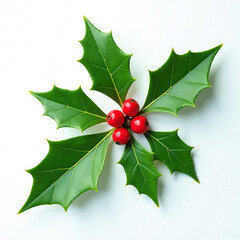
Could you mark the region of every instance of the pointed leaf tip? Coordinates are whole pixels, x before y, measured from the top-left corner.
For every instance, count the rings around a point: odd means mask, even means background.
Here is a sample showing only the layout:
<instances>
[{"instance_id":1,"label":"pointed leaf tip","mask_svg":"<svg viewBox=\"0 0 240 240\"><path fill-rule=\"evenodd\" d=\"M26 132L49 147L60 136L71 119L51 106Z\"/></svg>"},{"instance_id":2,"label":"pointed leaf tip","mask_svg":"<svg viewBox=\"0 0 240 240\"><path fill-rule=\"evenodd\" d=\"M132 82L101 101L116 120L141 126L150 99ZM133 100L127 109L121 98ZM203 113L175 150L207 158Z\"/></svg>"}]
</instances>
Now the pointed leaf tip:
<instances>
[{"instance_id":1,"label":"pointed leaf tip","mask_svg":"<svg viewBox=\"0 0 240 240\"><path fill-rule=\"evenodd\" d=\"M86 16L83 16L84 21L90 23L92 26L92 24Z\"/></svg>"},{"instance_id":2,"label":"pointed leaf tip","mask_svg":"<svg viewBox=\"0 0 240 240\"><path fill-rule=\"evenodd\" d=\"M36 93L32 92L32 95L36 97L40 101L44 107L44 115L48 116L55 120L57 124L57 129L64 127L69 127L76 128L82 131L94 125L101 123L106 122L106 115L82 90L81 86L76 90L72 91L64 89L58 88L54 84L52 90L48 92Z\"/></svg>"},{"instance_id":3,"label":"pointed leaf tip","mask_svg":"<svg viewBox=\"0 0 240 240\"><path fill-rule=\"evenodd\" d=\"M157 170L153 162L153 154L147 150L139 143L132 137L128 144L126 146L122 157L119 162L123 166L127 176L127 185L132 185L138 190L139 194L144 194L150 197L158 207L157 187L158 183L158 178L160 177L160 173Z\"/></svg>"},{"instance_id":4,"label":"pointed leaf tip","mask_svg":"<svg viewBox=\"0 0 240 240\"><path fill-rule=\"evenodd\" d=\"M223 44L221 44L217 46L220 50L223 46Z\"/></svg>"},{"instance_id":5,"label":"pointed leaf tip","mask_svg":"<svg viewBox=\"0 0 240 240\"><path fill-rule=\"evenodd\" d=\"M196 98L201 91L210 86L208 78L210 67L215 56L221 47L222 45L203 52L193 52L189 51L188 53L181 55L176 54L173 49L168 60L166 61L164 65L155 71L149 72L150 80L149 88L147 98L141 111L142 113L147 112L166 112L175 115L181 108L194 105Z\"/></svg>"},{"instance_id":6,"label":"pointed leaf tip","mask_svg":"<svg viewBox=\"0 0 240 240\"><path fill-rule=\"evenodd\" d=\"M30 94L36 98L37 94L37 92L31 91L29 91Z\"/></svg>"},{"instance_id":7,"label":"pointed leaf tip","mask_svg":"<svg viewBox=\"0 0 240 240\"><path fill-rule=\"evenodd\" d=\"M77 137L62 141L55 142L51 145L48 153L44 160L31 171L34 181L30 195L26 202L19 212L20 213L36 206L42 205L57 204L61 205L66 211L73 200L87 190L96 190L97 183L105 161L108 146L113 130L111 131L95 134Z\"/></svg>"},{"instance_id":8,"label":"pointed leaf tip","mask_svg":"<svg viewBox=\"0 0 240 240\"><path fill-rule=\"evenodd\" d=\"M177 131L167 132L160 132L148 131L145 135L149 143L151 148L154 153L154 158L164 163L168 168L172 175L176 171L184 173L192 177L195 181L199 182L198 178L195 171L193 162L191 154L192 147L184 143L178 136Z\"/></svg>"},{"instance_id":9,"label":"pointed leaf tip","mask_svg":"<svg viewBox=\"0 0 240 240\"><path fill-rule=\"evenodd\" d=\"M111 33L106 33L102 32L98 29L89 21L85 19L86 27L86 32L85 36L81 42L84 52L83 56L80 61L87 69L91 77L93 84L92 89L100 92L106 95L111 98L115 101L121 106L127 94L129 88L134 81L134 79L130 72L129 63L130 63L130 59L129 55L125 53L118 47L114 41Z\"/></svg>"}]
</instances>

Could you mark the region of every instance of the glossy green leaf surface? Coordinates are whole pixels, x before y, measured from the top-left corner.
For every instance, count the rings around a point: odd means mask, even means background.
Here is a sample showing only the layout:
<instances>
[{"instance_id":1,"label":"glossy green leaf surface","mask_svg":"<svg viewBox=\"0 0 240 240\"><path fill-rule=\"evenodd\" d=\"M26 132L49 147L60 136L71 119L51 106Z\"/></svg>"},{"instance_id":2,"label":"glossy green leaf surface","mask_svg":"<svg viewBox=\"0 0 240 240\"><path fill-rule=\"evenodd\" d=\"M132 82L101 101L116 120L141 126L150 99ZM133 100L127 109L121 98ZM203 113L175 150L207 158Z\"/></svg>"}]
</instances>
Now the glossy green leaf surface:
<instances>
[{"instance_id":1,"label":"glossy green leaf surface","mask_svg":"<svg viewBox=\"0 0 240 240\"><path fill-rule=\"evenodd\" d=\"M205 52L199 52L195 53L189 52L183 55L177 55L173 50L168 60L162 67L155 71L149 72L150 76L150 81L148 93L147 98L143 107L142 112L163 112L170 113L176 115L178 110L186 106L194 106L195 100L200 91L206 88L211 86L208 79L209 72L211 65L212 61L222 45L218 46Z\"/></svg>"},{"instance_id":2,"label":"glossy green leaf surface","mask_svg":"<svg viewBox=\"0 0 240 240\"><path fill-rule=\"evenodd\" d=\"M39 93L31 92L33 96L34 96L43 104L44 108L44 114L52 118L56 121L58 128L65 127L70 127L79 129L82 131L89 127L99 123L106 122L106 115L86 94L82 91L81 87L74 91L67 90L59 88L58 89L55 85L52 90L48 92Z\"/></svg>"},{"instance_id":3,"label":"glossy green leaf surface","mask_svg":"<svg viewBox=\"0 0 240 240\"><path fill-rule=\"evenodd\" d=\"M39 165L27 171L33 176L33 186L29 197L19 213L26 211L26 210L39 205L50 204L61 204L66 211L73 200L78 196L88 190L93 190L97 191L97 183L104 164L108 145L112 132L112 131L101 133L77 137L63 141L53 142L49 141L50 150L44 160Z\"/></svg>"},{"instance_id":4,"label":"glossy green leaf surface","mask_svg":"<svg viewBox=\"0 0 240 240\"><path fill-rule=\"evenodd\" d=\"M108 96L121 105L125 99L128 89L135 79L131 75L129 67L130 59L131 55L126 54L118 47L114 41L111 33L104 33L99 30L95 27L85 18L86 33L84 39L80 41L83 47L84 52L83 57L79 61L85 66L89 73L93 82L91 90L96 90Z\"/></svg>"},{"instance_id":5,"label":"glossy green leaf surface","mask_svg":"<svg viewBox=\"0 0 240 240\"><path fill-rule=\"evenodd\" d=\"M110 131L77 137L58 142L49 141L49 152L40 164L27 171L33 176L33 184L31 192L26 202L19 213L23 212L36 206L47 204L59 204L66 210L75 198L88 190L97 191L98 180L104 165L109 142L114 129ZM172 50L169 58L163 66L155 71L149 71L150 80L147 98L142 109L139 114L150 112L164 112L176 115L178 110L186 106L194 106L197 95L204 89L210 86L208 76L213 59L221 47L221 45L207 51L194 53L190 51L183 55L178 55ZM161 132L147 131L145 135L150 145L152 152L148 151L132 136L126 146L123 154L119 162L124 168L127 179L127 185L132 185L138 190L139 194L144 194L151 198L158 207L159 205L157 193L158 187L158 179L161 175L157 170L154 164L154 160L158 160L165 164L172 173L176 171L187 174L199 182L191 155L192 148L183 142L179 137L177 131L167 132ZM86 30L85 36L80 42L83 48L83 56L79 61L84 65L91 77L93 84L91 89L101 92L115 101L121 106L131 85L135 80L131 74L129 66L131 55L124 53L115 43L111 33L104 33L91 24L89 20L84 18ZM106 122L106 115L80 88L74 91L54 87L51 91L42 93L30 92L44 105L44 114L55 120L57 124L57 128L66 127L76 128L82 131L96 124Z\"/></svg>"},{"instance_id":6,"label":"glossy green leaf surface","mask_svg":"<svg viewBox=\"0 0 240 240\"><path fill-rule=\"evenodd\" d=\"M160 132L148 131L145 135L149 143L154 154L154 160L158 160L165 164L169 169L171 173L176 171L184 173L190 176L199 183L194 167L193 162L191 155L191 151L193 148L184 143L179 137L176 130L171 132Z\"/></svg>"},{"instance_id":7,"label":"glossy green leaf surface","mask_svg":"<svg viewBox=\"0 0 240 240\"><path fill-rule=\"evenodd\" d=\"M153 160L153 154L147 150L138 142L132 137L128 144L126 146L122 157L119 163L123 166L126 173L127 179L127 185L133 185L138 190L139 194L143 193L150 197L154 201L157 206L159 206L157 194L158 177L161 176L154 165Z\"/></svg>"}]
</instances>

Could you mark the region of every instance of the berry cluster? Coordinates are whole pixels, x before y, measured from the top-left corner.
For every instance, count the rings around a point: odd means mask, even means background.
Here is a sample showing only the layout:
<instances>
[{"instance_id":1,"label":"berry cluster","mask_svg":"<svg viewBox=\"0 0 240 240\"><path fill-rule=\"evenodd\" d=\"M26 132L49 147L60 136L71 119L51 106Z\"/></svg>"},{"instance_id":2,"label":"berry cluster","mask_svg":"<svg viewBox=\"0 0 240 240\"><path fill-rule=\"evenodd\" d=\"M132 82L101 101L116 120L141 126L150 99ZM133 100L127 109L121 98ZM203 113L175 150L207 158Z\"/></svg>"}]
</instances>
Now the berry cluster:
<instances>
[{"instance_id":1,"label":"berry cluster","mask_svg":"<svg viewBox=\"0 0 240 240\"><path fill-rule=\"evenodd\" d=\"M127 144L130 138L130 134L128 128L131 128L132 131L138 134L142 134L148 131L149 127L149 124L147 119L143 116L137 115L139 112L139 106L135 99L130 98L123 102L122 108L123 114L121 111L117 110L113 110L108 113L107 117L107 121L109 125L116 128L114 131L112 136L113 140L116 144L123 145Z\"/></svg>"}]
</instances>

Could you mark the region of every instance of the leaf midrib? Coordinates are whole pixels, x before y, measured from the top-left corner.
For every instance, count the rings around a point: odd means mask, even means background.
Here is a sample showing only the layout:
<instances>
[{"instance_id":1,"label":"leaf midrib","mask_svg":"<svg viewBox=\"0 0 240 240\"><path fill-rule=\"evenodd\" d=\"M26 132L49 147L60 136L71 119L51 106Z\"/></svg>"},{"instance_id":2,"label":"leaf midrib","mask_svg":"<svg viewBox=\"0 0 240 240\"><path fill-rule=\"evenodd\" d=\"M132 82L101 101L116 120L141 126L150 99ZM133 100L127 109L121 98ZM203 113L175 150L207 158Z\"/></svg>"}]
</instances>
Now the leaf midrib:
<instances>
[{"instance_id":1,"label":"leaf midrib","mask_svg":"<svg viewBox=\"0 0 240 240\"><path fill-rule=\"evenodd\" d=\"M120 103L120 105L122 105L122 101L118 91L112 75L113 75L110 71L109 67L108 66L105 58L104 57L102 52L101 51L101 50L98 45L93 34L91 30L90 31L92 36L97 47L97 49L99 52L103 60L107 71L109 75L111 80L114 87L114 89L116 93ZM114 72L115 74L116 69Z\"/></svg>"},{"instance_id":2,"label":"leaf midrib","mask_svg":"<svg viewBox=\"0 0 240 240\"><path fill-rule=\"evenodd\" d=\"M141 112L145 112L144 111L158 100L164 96L166 94L174 87L181 82L193 71L201 64L212 55L217 51L219 50L215 50L215 51L210 54L209 56L202 61L195 67L190 71L181 79L173 85L168 89L161 95L154 100L141 110Z\"/></svg>"},{"instance_id":3,"label":"leaf midrib","mask_svg":"<svg viewBox=\"0 0 240 240\"><path fill-rule=\"evenodd\" d=\"M166 149L169 153L170 151L172 155L181 162L182 165L185 165L191 162L184 163L176 154L175 156L174 150L169 148L157 138L152 135L148 132L147 133L148 135L152 137L155 141L159 142L165 149L166 147ZM169 154L169 159L171 163L171 158ZM185 150L187 150L186 148ZM182 151L184 151L183 149Z\"/></svg>"},{"instance_id":4,"label":"leaf midrib","mask_svg":"<svg viewBox=\"0 0 240 240\"><path fill-rule=\"evenodd\" d=\"M82 113L91 115L97 117L101 118L105 120L106 120L106 118L102 116L92 113L88 112L89 111L84 111L82 110L71 106L66 103L65 104L57 102L53 100L51 100L45 97L39 96L42 98L47 99L47 100L56 104L58 104L64 106L64 108L58 109L56 109L52 111L46 113L46 114L49 113L56 111L59 111L64 109L67 108L77 111L81 112Z\"/></svg>"},{"instance_id":5,"label":"leaf midrib","mask_svg":"<svg viewBox=\"0 0 240 240\"><path fill-rule=\"evenodd\" d=\"M29 203L27 204L29 205L35 201L45 193L48 189L54 185L54 187L56 183L70 171L74 168L84 159L93 151L103 142L104 142L109 135L115 130L113 128L99 143L95 146L86 154L76 163L65 172L53 183L49 186L39 195L33 200Z\"/></svg>"},{"instance_id":6,"label":"leaf midrib","mask_svg":"<svg viewBox=\"0 0 240 240\"><path fill-rule=\"evenodd\" d=\"M133 144L132 138L131 141L130 139L132 147L134 154L134 155L137 161L137 165L138 164L143 176L144 176L144 181L146 181L147 183L148 188L150 191L150 193L151 191L153 195L154 194L151 190L151 188L150 188L146 177L145 176L145 175L142 170L141 167L142 163L141 165L140 163L137 156L134 145ZM151 169L150 171L152 172Z\"/></svg>"}]
</instances>

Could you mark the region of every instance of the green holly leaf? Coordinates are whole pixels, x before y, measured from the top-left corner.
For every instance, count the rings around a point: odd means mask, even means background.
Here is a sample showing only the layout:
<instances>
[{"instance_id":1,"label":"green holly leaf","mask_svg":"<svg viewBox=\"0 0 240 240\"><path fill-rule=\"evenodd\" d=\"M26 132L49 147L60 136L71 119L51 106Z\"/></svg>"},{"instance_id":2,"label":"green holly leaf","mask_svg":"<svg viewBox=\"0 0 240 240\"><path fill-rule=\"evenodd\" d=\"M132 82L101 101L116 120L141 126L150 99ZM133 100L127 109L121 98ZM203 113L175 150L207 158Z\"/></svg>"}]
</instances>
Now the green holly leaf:
<instances>
[{"instance_id":1,"label":"green holly leaf","mask_svg":"<svg viewBox=\"0 0 240 240\"><path fill-rule=\"evenodd\" d=\"M88 19L84 18L85 22L86 29L86 33L84 39L80 41L83 47L84 52L83 57L79 61L85 66L89 73L93 82L93 84L91 89L99 91L108 96L121 105L125 98L128 90L130 86L135 80L132 76L130 72L129 66L131 55L126 54L118 47L114 41L111 33L104 33L99 30L90 23Z\"/></svg>"},{"instance_id":2,"label":"green holly leaf","mask_svg":"<svg viewBox=\"0 0 240 240\"><path fill-rule=\"evenodd\" d=\"M44 106L44 114L54 119L57 124L57 128L66 127L70 127L79 129L82 131L94 125L99 123L106 122L106 114L85 94L80 87L77 90L73 91L57 88L55 85L52 90L48 92L39 93L35 92L30 93L37 98Z\"/></svg>"},{"instance_id":3,"label":"green holly leaf","mask_svg":"<svg viewBox=\"0 0 240 240\"><path fill-rule=\"evenodd\" d=\"M149 143L154 154L154 158L160 161L166 165L169 169L171 173L176 171L184 173L190 176L199 183L194 167L190 152L194 148L189 146L182 141L177 134L178 130L170 132L160 132L148 131L145 135Z\"/></svg>"},{"instance_id":4,"label":"green holly leaf","mask_svg":"<svg viewBox=\"0 0 240 240\"><path fill-rule=\"evenodd\" d=\"M33 176L33 184L31 192L26 202L19 212L23 212L33 207L46 204L59 204L66 210L75 198L88 190L97 190L98 180L103 167L109 142L114 129L107 132L77 137L57 142L49 141L49 152L40 164L27 171ZM179 109L186 106L194 106L195 99L201 90L210 86L208 79L209 72L213 59L221 47L221 45L204 52L195 53L189 52L184 55L178 55L173 51L165 64L157 70L150 73L150 83L147 97L141 113L154 111L171 113L176 115ZM150 131L145 134L153 152L147 150L131 136L130 140L127 144L122 157L119 162L124 168L127 178L127 185L134 185L140 194L148 195L158 207L157 189L158 179L161 175L157 170L153 160L160 160L170 169L171 173L175 171L183 172L199 182L195 172L191 153L192 147L188 146L179 138L177 131L169 132L156 132ZM121 105L125 99L129 88L135 80L131 75L129 66L131 56L123 52L115 43L111 33L103 33L91 24L85 17L86 33L84 39L80 41L84 51L83 57L79 60L87 69L93 82L92 89L105 94ZM92 126L106 121L106 115L80 88L74 91L61 89L54 86L51 91L42 93L30 92L44 105L44 114L54 119L59 127L70 127L79 129L83 131Z\"/></svg>"},{"instance_id":5,"label":"green holly leaf","mask_svg":"<svg viewBox=\"0 0 240 240\"><path fill-rule=\"evenodd\" d=\"M142 112L165 112L170 113L176 115L178 110L186 106L194 106L195 100L200 91L206 88L211 86L208 79L209 72L211 65L212 61L222 45L219 46L204 52L193 53L189 51L189 52L183 55L177 55L173 50L168 60L162 67L157 70L152 72L150 70L150 83L147 98L143 107Z\"/></svg>"},{"instance_id":6,"label":"green holly leaf","mask_svg":"<svg viewBox=\"0 0 240 240\"><path fill-rule=\"evenodd\" d=\"M154 165L153 160L153 154L147 150L139 143L132 137L126 146L122 157L119 163L123 166L126 173L127 179L127 185L132 185L137 188L139 194L143 193L150 197L154 201L157 206L159 206L157 194L158 177L161 176Z\"/></svg>"},{"instance_id":7,"label":"green holly leaf","mask_svg":"<svg viewBox=\"0 0 240 240\"><path fill-rule=\"evenodd\" d=\"M66 210L74 199L81 194L88 190L93 190L97 191L97 183L104 164L108 145L113 130L107 132L83 136L77 137L62 141L55 142L49 141L50 150L44 160L37 166L27 171L33 176L33 183L32 190L28 199L22 208L19 213L26 211L26 210L39 205L50 204L60 204Z\"/></svg>"}]
</instances>

